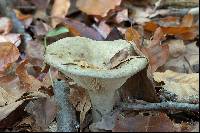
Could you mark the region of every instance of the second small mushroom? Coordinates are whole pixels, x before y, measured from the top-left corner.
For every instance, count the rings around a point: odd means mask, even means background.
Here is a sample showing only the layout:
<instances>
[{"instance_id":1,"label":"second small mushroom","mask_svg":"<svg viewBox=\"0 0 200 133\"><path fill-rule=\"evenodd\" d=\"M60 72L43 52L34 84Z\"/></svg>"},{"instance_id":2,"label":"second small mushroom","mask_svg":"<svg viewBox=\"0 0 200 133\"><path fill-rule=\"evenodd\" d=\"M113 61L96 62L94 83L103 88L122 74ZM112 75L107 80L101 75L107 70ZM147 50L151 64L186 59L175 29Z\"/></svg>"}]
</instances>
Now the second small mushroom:
<instances>
[{"instance_id":1,"label":"second small mushroom","mask_svg":"<svg viewBox=\"0 0 200 133\"><path fill-rule=\"evenodd\" d=\"M131 53L134 51L133 47L128 43L124 40L108 41L95 41L87 38L81 37L68 37L57 41L48 46L46 50L45 61L62 72L67 76L71 78L79 85L86 89L90 97L92 105L92 110L93 122L96 122L100 120L102 116L112 111L114 104L114 99L115 91L119 88L125 83L128 78L145 68L148 62L146 58L133 58L121 64L116 68L110 69L107 67L106 62L109 62L112 57L121 50L125 48Z\"/></svg>"}]
</instances>

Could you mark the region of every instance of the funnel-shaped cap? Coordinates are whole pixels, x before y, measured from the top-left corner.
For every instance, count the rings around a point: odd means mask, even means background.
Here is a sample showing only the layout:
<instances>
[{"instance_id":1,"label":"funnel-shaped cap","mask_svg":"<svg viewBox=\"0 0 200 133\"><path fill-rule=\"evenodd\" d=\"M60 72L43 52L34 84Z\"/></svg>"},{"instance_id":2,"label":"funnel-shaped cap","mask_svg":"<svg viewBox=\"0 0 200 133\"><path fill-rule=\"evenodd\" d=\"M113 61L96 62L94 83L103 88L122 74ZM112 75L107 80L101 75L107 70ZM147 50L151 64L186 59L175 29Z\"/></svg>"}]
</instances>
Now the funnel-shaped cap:
<instances>
[{"instance_id":1,"label":"funnel-shaped cap","mask_svg":"<svg viewBox=\"0 0 200 133\"><path fill-rule=\"evenodd\" d=\"M45 61L49 64L60 70L62 72L67 76L72 78L77 84L85 88L88 92L92 103L93 111L93 117L95 121L99 120L100 116L99 111L103 115L110 112L112 110L114 102L114 98L115 90L122 86L129 77L135 74L146 67L147 63L147 58L134 58L122 64L118 67L113 69L109 69L107 65L106 65L110 60L113 56L121 50L125 48L131 53L134 51L133 47L128 43L124 40L108 41L95 41L87 38L81 37L69 37L60 40L48 46L46 50Z\"/></svg>"},{"instance_id":2,"label":"funnel-shaped cap","mask_svg":"<svg viewBox=\"0 0 200 133\"><path fill-rule=\"evenodd\" d=\"M133 75L139 71L146 67L147 61L147 59L143 58L134 58L120 66L119 68L110 70L106 65L107 62L118 52L124 48L130 49L130 53L133 49L130 44L125 41L126 40L106 41L95 41L87 38L81 37L68 37L55 42L48 46L46 51L45 60L47 63L57 68L61 71L66 74L71 74L81 76L93 77L98 78L118 78L125 77ZM89 66L88 68L80 67L81 63L83 64L85 63Z\"/></svg>"}]
</instances>

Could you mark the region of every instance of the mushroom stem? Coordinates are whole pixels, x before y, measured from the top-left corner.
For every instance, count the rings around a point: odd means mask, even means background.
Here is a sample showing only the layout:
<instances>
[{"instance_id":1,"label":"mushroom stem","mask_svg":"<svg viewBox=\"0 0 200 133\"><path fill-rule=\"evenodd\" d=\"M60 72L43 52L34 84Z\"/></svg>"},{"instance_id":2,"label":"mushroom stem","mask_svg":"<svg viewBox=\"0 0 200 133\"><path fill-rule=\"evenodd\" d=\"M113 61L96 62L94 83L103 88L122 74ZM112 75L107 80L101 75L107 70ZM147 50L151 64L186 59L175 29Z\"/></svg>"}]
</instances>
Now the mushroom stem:
<instances>
[{"instance_id":1,"label":"mushroom stem","mask_svg":"<svg viewBox=\"0 0 200 133\"><path fill-rule=\"evenodd\" d=\"M108 79L96 78L88 77L72 76L71 74L71 78L79 85L86 89L89 95L92 105L92 110L93 122L96 122L100 120L102 116L112 111L115 100L114 101L115 92L118 88L122 86L128 78L129 77L118 78Z\"/></svg>"},{"instance_id":2,"label":"mushroom stem","mask_svg":"<svg viewBox=\"0 0 200 133\"><path fill-rule=\"evenodd\" d=\"M103 91L88 91L91 101L92 105L92 110L93 122L96 122L100 120L102 116L112 111L114 103L114 99L115 89L111 90Z\"/></svg>"}]
</instances>

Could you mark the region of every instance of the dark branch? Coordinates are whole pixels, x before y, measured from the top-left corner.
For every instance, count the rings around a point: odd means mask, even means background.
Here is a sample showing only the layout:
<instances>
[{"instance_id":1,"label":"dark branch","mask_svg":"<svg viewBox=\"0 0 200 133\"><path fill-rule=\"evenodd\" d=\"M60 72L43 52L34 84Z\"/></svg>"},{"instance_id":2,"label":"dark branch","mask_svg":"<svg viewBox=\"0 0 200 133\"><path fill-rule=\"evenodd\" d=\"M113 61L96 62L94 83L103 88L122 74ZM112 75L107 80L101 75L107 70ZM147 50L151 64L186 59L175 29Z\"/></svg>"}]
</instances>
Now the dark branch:
<instances>
[{"instance_id":1,"label":"dark branch","mask_svg":"<svg viewBox=\"0 0 200 133\"><path fill-rule=\"evenodd\" d=\"M162 102L160 103L141 103L143 104L139 103L122 103L120 104L120 108L123 110L171 110L188 111L199 111L199 104L193 104L185 103L169 102Z\"/></svg>"}]
</instances>

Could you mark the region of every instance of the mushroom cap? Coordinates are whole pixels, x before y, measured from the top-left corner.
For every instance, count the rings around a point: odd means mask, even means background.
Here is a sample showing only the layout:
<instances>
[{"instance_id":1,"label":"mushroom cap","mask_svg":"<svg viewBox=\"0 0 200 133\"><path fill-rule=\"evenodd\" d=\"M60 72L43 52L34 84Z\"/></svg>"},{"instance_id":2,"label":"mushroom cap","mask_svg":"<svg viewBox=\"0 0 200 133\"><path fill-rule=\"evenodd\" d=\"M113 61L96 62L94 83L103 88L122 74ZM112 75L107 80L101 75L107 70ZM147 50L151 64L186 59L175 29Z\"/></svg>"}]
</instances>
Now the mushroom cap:
<instances>
[{"instance_id":1,"label":"mushroom cap","mask_svg":"<svg viewBox=\"0 0 200 133\"><path fill-rule=\"evenodd\" d=\"M124 40L106 41L97 41L82 37L69 37L62 39L55 42L48 46L47 45L45 57L45 62L51 65L59 70L65 74L70 74L78 76L84 76L88 77L108 79L113 78L119 78L132 76L141 70L145 68L148 62L146 58L133 58L126 62L127 63L122 63L119 67L111 69L109 69L106 65L115 54L121 50L125 48L127 48L129 52L133 52L133 48L129 43ZM88 66L86 67L80 67L82 66Z\"/></svg>"}]
</instances>

